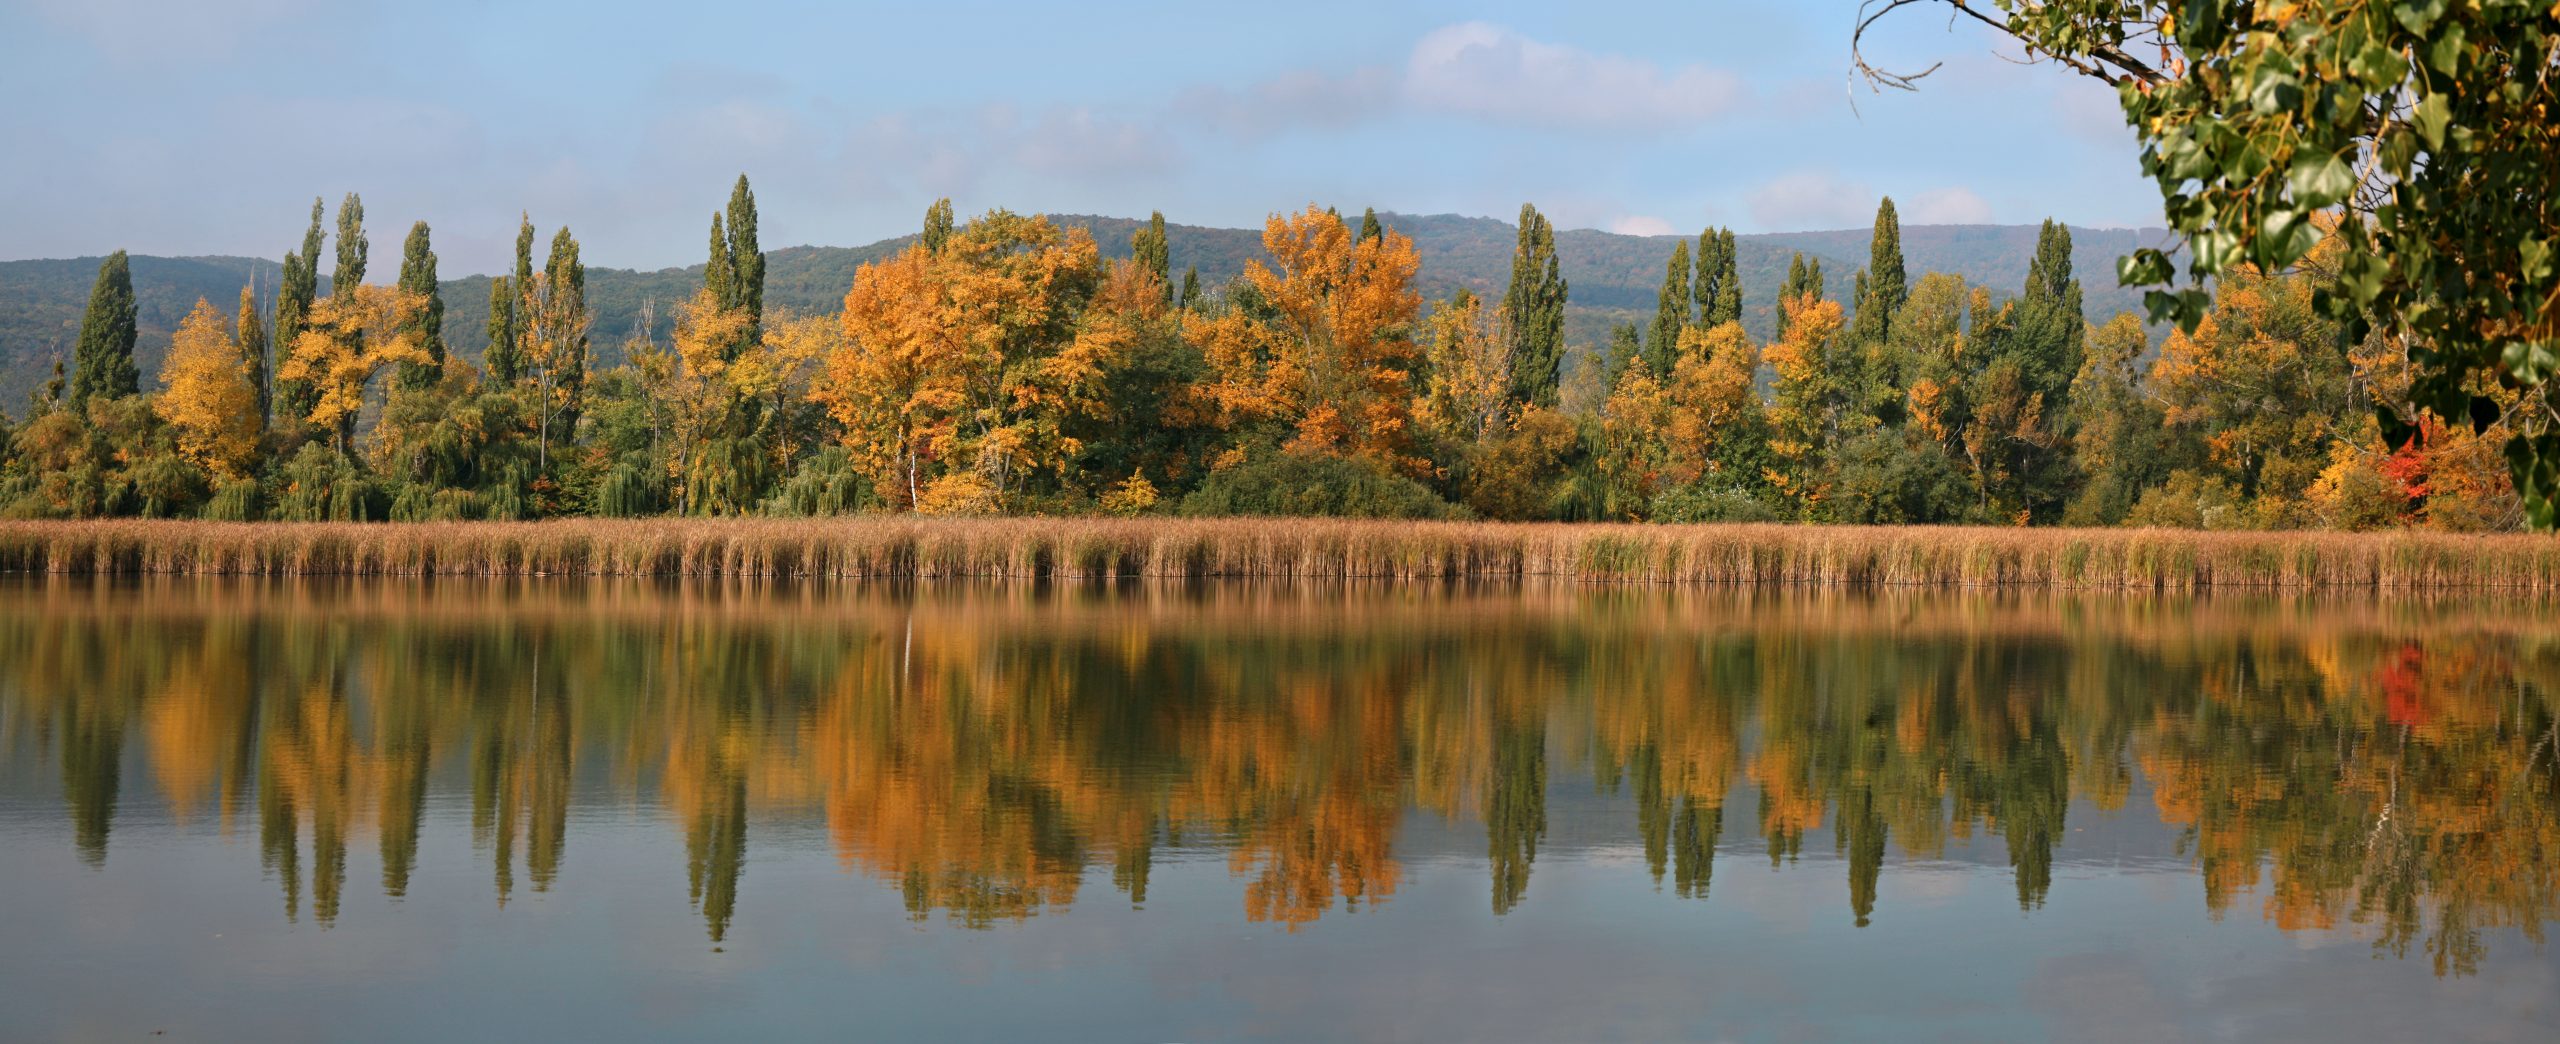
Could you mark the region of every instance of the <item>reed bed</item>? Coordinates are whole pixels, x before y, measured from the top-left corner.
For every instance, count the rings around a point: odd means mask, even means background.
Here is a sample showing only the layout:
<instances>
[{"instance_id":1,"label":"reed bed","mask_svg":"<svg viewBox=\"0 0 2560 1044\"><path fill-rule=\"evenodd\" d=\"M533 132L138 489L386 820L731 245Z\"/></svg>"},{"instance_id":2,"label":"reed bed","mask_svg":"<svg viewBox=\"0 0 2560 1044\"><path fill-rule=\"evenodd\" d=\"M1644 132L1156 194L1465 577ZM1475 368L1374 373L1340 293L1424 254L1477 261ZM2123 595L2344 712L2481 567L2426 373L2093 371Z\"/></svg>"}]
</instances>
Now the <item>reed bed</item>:
<instances>
[{"instance_id":1,"label":"reed bed","mask_svg":"<svg viewBox=\"0 0 2560 1044\"><path fill-rule=\"evenodd\" d=\"M1455 523L1309 519L938 519L862 517L818 520L586 519L517 523L235 523L191 521L0 522L0 572L68 574L733 577L848 579L1016 578L1021 579L1235 578L1444 580L1533 577L1628 583L2196 590L2224 588L2560 591L2560 538L2509 534L2254 532L1759 525L1678 526Z\"/></svg>"}]
</instances>

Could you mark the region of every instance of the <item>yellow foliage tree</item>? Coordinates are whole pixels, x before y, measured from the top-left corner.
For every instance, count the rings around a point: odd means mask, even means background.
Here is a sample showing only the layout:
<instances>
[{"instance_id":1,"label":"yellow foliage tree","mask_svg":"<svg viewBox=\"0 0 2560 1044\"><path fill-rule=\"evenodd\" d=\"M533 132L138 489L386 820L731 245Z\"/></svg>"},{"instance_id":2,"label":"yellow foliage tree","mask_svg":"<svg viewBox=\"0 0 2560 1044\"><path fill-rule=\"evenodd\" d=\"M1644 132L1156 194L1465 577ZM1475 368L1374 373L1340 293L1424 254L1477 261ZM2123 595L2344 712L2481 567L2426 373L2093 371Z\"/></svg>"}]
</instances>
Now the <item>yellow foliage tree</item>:
<instances>
[{"instance_id":1,"label":"yellow foliage tree","mask_svg":"<svg viewBox=\"0 0 2560 1044\"><path fill-rule=\"evenodd\" d=\"M338 289L314 305L277 374L280 380L309 382L316 400L305 420L332 431L338 450L347 453L352 442L355 422L372 379L385 366L403 362L428 364L434 361L419 344L413 321L426 304L425 296L391 287L363 284Z\"/></svg>"},{"instance_id":2,"label":"yellow foliage tree","mask_svg":"<svg viewBox=\"0 0 2560 1044\"><path fill-rule=\"evenodd\" d=\"M1410 239L1389 229L1372 238L1359 238L1337 217L1311 205L1302 214L1268 218L1262 241L1278 267L1250 261L1243 278L1263 307L1231 310L1215 317L1187 316L1184 335L1208 358L1215 376L1209 391L1229 428L1271 422L1288 434L1288 450L1366 458L1396 472L1422 474L1429 463L1411 453L1414 402L1410 371L1417 350L1410 335L1420 309L1420 296L1411 286L1419 265Z\"/></svg>"},{"instance_id":3,"label":"yellow foliage tree","mask_svg":"<svg viewBox=\"0 0 2560 1044\"><path fill-rule=\"evenodd\" d=\"M152 400L153 410L175 430L178 449L188 460L222 477L235 478L248 474L254 462L261 429L257 390L251 381L252 366L228 332L225 318L201 297L176 331L161 373L163 392Z\"/></svg>"},{"instance_id":4,"label":"yellow foliage tree","mask_svg":"<svg viewBox=\"0 0 2560 1044\"><path fill-rule=\"evenodd\" d=\"M1499 430L1511 377L1508 339L1496 336L1486 326L1481 299L1462 288L1447 303L1436 308L1427 323L1427 388L1417 410L1422 422L1442 438L1462 442L1481 441Z\"/></svg>"},{"instance_id":5,"label":"yellow foliage tree","mask_svg":"<svg viewBox=\"0 0 2560 1044\"><path fill-rule=\"evenodd\" d=\"M1126 287L1103 294L1091 310L1104 275L1097 248L1084 229L1059 230L1045 219L997 211L972 222L934 251L919 248L861 268L845 301L841 339L827 348L812 395L844 429L845 445L884 496L915 511L972 512L996 509L1026 478L1043 473L1064 480L1083 447L1070 422L1101 410L1108 374L1131 343L1123 309Z\"/></svg>"},{"instance_id":6,"label":"yellow foliage tree","mask_svg":"<svg viewBox=\"0 0 2560 1044\"><path fill-rule=\"evenodd\" d=\"M1825 365L1832 339L1842 327L1843 314L1837 303L1807 295L1781 302L1786 314L1785 335L1765 353L1776 377L1773 400L1768 412L1772 433L1769 449L1777 462L1766 477L1781 494L1807 507L1820 501L1821 450L1833 439L1838 420L1835 406L1837 377Z\"/></svg>"}]
</instances>

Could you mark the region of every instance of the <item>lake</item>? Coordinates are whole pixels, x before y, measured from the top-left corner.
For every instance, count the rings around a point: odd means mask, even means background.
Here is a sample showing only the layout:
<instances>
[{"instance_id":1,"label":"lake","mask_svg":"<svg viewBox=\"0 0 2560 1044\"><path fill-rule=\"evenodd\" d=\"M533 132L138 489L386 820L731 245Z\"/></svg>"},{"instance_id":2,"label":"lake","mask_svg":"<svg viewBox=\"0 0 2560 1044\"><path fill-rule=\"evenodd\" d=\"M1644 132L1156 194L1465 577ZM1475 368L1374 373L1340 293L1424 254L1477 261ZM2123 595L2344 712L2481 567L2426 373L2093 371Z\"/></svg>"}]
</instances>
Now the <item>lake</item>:
<instances>
[{"instance_id":1,"label":"lake","mask_svg":"<svg viewBox=\"0 0 2560 1044\"><path fill-rule=\"evenodd\" d=\"M1192 584L1056 585L14 579L0 595L0 1037L36 1039L838 1038L883 1039L2544 1039L2560 1016L2560 960L2542 940L2560 894L2560 621L2548 603L2461 598L2182 596L1529 585Z\"/></svg>"}]
</instances>

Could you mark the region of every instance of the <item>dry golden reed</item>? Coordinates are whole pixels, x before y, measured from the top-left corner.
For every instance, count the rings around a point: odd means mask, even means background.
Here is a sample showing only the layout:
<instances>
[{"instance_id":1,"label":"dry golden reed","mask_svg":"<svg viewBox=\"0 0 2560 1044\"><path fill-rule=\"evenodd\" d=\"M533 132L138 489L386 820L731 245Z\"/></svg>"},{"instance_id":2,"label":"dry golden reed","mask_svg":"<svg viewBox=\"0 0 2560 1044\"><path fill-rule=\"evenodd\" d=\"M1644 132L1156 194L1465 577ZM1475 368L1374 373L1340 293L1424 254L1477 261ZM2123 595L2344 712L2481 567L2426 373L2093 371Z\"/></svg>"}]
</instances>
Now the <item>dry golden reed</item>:
<instances>
[{"instance_id":1,"label":"dry golden reed","mask_svg":"<svg viewBox=\"0 0 2560 1044\"><path fill-rule=\"evenodd\" d=\"M1110 520L1021 518L973 520L869 517L819 520L570 520L518 523L236 523L184 521L0 522L0 572L221 575L670 576L845 578L1366 578L1435 579L1542 577L1611 582L2048 587L2189 590L2231 587L2560 590L2560 539L2531 535L2468 536L2419 532L2345 533L1744 525L1685 526L1453 523L1307 519Z\"/></svg>"}]
</instances>

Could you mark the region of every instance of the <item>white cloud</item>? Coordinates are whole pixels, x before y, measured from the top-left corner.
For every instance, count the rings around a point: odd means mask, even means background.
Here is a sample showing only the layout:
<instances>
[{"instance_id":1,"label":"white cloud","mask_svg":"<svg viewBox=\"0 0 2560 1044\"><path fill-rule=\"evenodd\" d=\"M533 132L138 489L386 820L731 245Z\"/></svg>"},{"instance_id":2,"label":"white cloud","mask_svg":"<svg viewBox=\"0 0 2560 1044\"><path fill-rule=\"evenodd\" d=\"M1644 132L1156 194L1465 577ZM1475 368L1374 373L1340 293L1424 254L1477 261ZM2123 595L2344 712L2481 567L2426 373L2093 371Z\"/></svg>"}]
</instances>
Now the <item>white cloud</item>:
<instances>
[{"instance_id":1,"label":"white cloud","mask_svg":"<svg viewBox=\"0 0 2560 1044\"><path fill-rule=\"evenodd\" d=\"M1616 218L1609 223L1607 230L1616 234L1636 236L1661 236L1674 234L1676 230L1669 222L1661 218L1647 215L1627 215Z\"/></svg>"},{"instance_id":2,"label":"white cloud","mask_svg":"<svg viewBox=\"0 0 2560 1044\"><path fill-rule=\"evenodd\" d=\"M1172 114L1219 131L1245 137L1261 137L1300 127L1344 128L1378 117L1393 107L1397 87L1393 69L1367 68L1339 74L1313 70L1293 70L1237 90L1213 86L1192 87L1175 97Z\"/></svg>"},{"instance_id":3,"label":"white cloud","mask_svg":"<svg viewBox=\"0 0 2560 1044\"><path fill-rule=\"evenodd\" d=\"M1847 179L1829 170L1801 170L1779 176L1753 190L1749 198L1749 209L1763 231L1799 231L1844 229L1866 226L1871 222L1879 196L1863 182Z\"/></svg>"},{"instance_id":4,"label":"white cloud","mask_svg":"<svg viewBox=\"0 0 2560 1044\"><path fill-rule=\"evenodd\" d=\"M1570 130L1622 130L1693 126L1729 112L1745 93L1739 80L1730 73L1694 64L1666 70L1650 62L1621 55L1600 54L1532 39L1506 27L1469 21L1436 29L1417 42L1408 59L1404 88L1407 101L1419 109Z\"/></svg>"},{"instance_id":5,"label":"white cloud","mask_svg":"<svg viewBox=\"0 0 2560 1044\"><path fill-rule=\"evenodd\" d=\"M1971 190L1961 187L1950 187L1923 192L1913 197L1908 204L1898 206L1899 215L1904 222L1912 224L1990 224L1995 220L1989 203Z\"/></svg>"}]
</instances>

